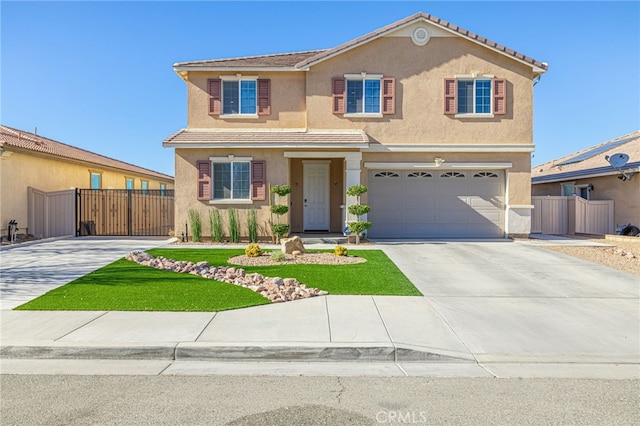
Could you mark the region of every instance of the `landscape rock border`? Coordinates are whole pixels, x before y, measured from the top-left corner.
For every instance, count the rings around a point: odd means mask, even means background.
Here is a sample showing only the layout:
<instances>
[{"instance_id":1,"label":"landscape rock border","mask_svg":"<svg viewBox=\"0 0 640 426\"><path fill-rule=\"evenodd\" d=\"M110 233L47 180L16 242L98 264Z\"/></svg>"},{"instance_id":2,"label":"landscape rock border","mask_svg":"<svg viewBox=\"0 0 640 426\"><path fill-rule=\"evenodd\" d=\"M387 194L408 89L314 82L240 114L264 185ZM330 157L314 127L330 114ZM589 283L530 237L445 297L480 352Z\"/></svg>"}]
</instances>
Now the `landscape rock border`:
<instances>
[{"instance_id":1,"label":"landscape rock border","mask_svg":"<svg viewBox=\"0 0 640 426\"><path fill-rule=\"evenodd\" d=\"M232 284L247 288L262 295L274 303L304 299L317 296L327 295L328 292L314 288L308 287L294 278L266 277L257 273L247 274L244 269L227 266L210 266L208 261L194 263L189 261L178 261L160 256L156 257L142 251L134 251L126 254L125 259L146 266L178 273L187 273L205 278Z\"/></svg>"}]
</instances>

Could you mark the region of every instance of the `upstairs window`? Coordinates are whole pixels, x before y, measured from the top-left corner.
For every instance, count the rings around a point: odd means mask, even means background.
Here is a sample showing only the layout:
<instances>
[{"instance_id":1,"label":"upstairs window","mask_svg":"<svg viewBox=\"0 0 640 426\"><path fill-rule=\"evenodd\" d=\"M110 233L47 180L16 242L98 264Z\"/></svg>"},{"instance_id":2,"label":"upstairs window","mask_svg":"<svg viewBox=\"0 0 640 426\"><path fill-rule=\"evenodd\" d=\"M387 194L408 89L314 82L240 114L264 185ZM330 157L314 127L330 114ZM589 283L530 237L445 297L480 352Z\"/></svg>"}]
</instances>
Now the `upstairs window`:
<instances>
[{"instance_id":1,"label":"upstairs window","mask_svg":"<svg viewBox=\"0 0 640 426\"><path fill-rule=\"evenodd\" d=\"M241 80L237 81L223 81L223 95L222 99L223 109L222 113L226 115L229 114L256 114L257 109L256 98L256 90L257 84L256 80Z\"/></svg>"},{"instance_id":2,"label":"upstairs window","mask_svg":"<svg viewBox=\"0 0 640 426\"><path fill-rule=\"evenodd\" d=\"M332 110L333 114L358 115L377 117L386 114L395 114L395 79L372 74L360 73L362 74L347 74L342 77L337 77L332 79Z\"/></svg>"},{"instance_id":3,"label":"upstairs window","mask_svg":"<svg viewBox=\"0 0 640 426\"><path fill-rule=\"evenodd\" d=\"M491 113L491 80L458 80L458 85L457 89L458 93L458 103L457 114L487 114Z\"/></svg>"},{"instance_id":4,"label":"upstairs window","mask_svg":"<svg viewBox=\"0 0 640 426\"><path fill-rule=\"evenodd\" d=\"M232 118L237 117L243 118L266 115L270 115L270 80L251 77L221 76L221 78L208 80L209 102L209 114L219 116Z\"/></svg>"},{"instance_id":5,"label":"upstairs window","mask_svg":"<svg viewBox=\"0 0 640 426\"><path fill-rule=\"evenodd\" d=\"M451 115L469 117L477 116L482 117L491 117L494 115L502 115L506 114L506 89L507 85L505 79L489 78L476 78L471 76L444 80L444 93L443 98L444 114Z\"/></svg>"},{"instance_id":6,"label":"upstairs window","mask_svg":"<svg viewBox=\"0 0 640 426\"><path fill-rule=\"evenodd\" d=\"M363 79L361 80L347 80L347 104L346 113L381 113L380 108L380 79Z\"/></svg>"}]
</instances>

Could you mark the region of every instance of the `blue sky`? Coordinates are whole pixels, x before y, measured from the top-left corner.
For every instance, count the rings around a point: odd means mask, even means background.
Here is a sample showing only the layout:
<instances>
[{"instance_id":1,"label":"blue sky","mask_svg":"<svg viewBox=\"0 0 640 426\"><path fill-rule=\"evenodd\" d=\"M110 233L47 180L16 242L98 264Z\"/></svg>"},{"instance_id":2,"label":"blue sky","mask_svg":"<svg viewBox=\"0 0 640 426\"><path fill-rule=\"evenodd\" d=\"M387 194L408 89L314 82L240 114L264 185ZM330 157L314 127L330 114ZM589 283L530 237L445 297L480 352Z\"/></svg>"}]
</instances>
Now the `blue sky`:
<instances>
[{"instance_id":1,"label":"blue sky","mask_svg":"<svg viewBox=\"0 0 640 426\"><path fill-rule=\"evenodd\" d=\"M171 69L174 62L331 48L422 10L551 65L534 90L534 165L585 148L640 128L640 2L629 2L307 2L301 1L285 2L18 2L2 0L0 4L1 44L0 123L37 133L63 142L158 171L173 175L173 150L162 148L162 140L186 125L186 85Z\"/></svg>"}]
</instances>

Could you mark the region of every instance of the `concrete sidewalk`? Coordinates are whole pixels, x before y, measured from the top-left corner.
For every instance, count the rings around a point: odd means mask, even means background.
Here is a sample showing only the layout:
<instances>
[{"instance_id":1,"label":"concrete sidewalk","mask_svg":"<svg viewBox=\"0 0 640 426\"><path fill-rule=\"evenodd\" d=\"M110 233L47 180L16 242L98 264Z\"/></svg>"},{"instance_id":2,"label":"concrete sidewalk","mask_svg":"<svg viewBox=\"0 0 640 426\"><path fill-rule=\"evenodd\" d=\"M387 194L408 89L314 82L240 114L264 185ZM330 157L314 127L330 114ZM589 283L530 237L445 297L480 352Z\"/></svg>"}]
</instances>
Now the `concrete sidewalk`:
<instances>
[{"instance_id":1,"label":"concrete sidewalk","mask_svg":"<svg viewBox=\"0 0 640 426\"><path fill-rule=\"evenodd\" d=\"M204 362L215 370L253 365L258 372L287 360L286 370L301 362L309 369L322 369L315 360L342 371L331 363L346 362L353 366L382 365L380 371L391 371L388 365L396 366L406 374L411 370L470 376L537 377L640 378L640 302L638 277L519 242L441 242L380 242L367 248L381 248L422 292L425 297L371 296L329 296L222 312L98 312L0 311L1 365L2 373L12 372L20 362L34 360L43 362L89 360L154 363L162 371L202 371ZM121 257L128 251L163 245L166 241L89 241L77 239L44 244L11 259L2 253L2 284L5 289L5 271L21 271L32 279L14 279L7 288L16 290L33 286L60 285L63 280Z\"/></svg>"}]
</instances>

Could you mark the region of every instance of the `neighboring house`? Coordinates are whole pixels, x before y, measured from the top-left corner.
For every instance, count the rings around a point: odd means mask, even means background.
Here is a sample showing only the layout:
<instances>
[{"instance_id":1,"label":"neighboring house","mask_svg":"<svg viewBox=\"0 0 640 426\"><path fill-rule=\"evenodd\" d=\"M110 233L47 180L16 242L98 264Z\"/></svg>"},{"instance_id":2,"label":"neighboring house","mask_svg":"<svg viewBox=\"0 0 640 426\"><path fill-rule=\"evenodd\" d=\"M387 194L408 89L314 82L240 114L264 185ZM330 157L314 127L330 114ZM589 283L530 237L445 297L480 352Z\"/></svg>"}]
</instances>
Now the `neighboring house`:
<instances>
[{"instance_id":1,"label":"neighboring house","mask_svg":"<svg viewBox=\"0 0 640 426\"><path fill-rule=\"evenodd\" d=\"M21 233L28 233L28 187L45 193L74 189L174 189L173 177L91 152L31 133L5 126L0 126L0 233L4 238L7 234L7 225L9 221L16 220Z\"/></svg>"},{"instance_id":2,"label":"neighboring house","mask_svg":"<svg viewBox=\"0 0 640 426\"><path fill-rule=\"evenodd\" d=\"M510 234L528 234L531 226L530 156L533 149L533 84L547 69L547 65L426 13L419 13L331 49L314 51L176 63L173 70L188 84L188 126L165 139L163 146L175 149L176 193L176 228L184 227L189 209L199 210L205 224L211 209L257 209L263 229L268 230L269 206L268 184L291 184L289 220L292 232L318 231L341 232L345 225L345 206L356 201L345 195L346 189L355 184L367 185L368 191L360 202L370 204L371 238L505 237Z\"/></svg>"},{"instance_id":3,"label":"neighboring house","mask_svg":"<svg viewBox=\"0 0 640 426\"><path fill-rule=\"evenodd\" d=\"M640 130L559 158L532 168L532 196L567 196L576 195L588 200L614 200L614 224L626 224L631 223L640 227ZM615 154L625 154L629 156L627 163L619 169L615 168L608 162L606 157L614 157Z\"/></svg>"}]
</instances>

